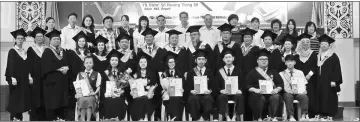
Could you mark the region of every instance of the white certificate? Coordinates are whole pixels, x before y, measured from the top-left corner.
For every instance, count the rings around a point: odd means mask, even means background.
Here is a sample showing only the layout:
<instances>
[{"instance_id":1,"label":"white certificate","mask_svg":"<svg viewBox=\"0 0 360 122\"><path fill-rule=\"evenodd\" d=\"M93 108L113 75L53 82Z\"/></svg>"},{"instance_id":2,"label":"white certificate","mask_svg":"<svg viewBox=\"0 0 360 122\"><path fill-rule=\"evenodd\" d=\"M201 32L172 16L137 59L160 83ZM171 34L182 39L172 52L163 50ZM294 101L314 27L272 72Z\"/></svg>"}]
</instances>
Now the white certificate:
<instances>
[{"instance_id":1,"label":"white certificate","mask_svg":"<svg viewBox=\"0 0 360 122\"><path fill-rule=\"evenodd\" d=\"M131 91L133 91L139 96L143 96L147 94L145 94L145 90L144 86L145 87L147 83L147 79L137 79L133 81L132 81L131 85L130 83Z\"/></svg>"},{"instance_id":2,"label":"white certificate","mask_svg":"<svg viewBox=\"0 0 360 122\"><path fill-rule=\"evenodd\" d=\"M263 94L271 94L271 93L273 90L273 81L271 80L259 80L259 84L260 90L261 90Z\"/></svg>"},{"instance_id":3,"label":"white certificate","mask_svg":"<svg viewBox=\"0 0 360 122\"><path fill-rule=\"evenodd\" d=\"M168 89L170 94L168 95L173 96L183 96L183 94L181 90L182 90L182 79L180 78L170 78L169 81L169 89Z\"/></svg>"},{"instance_id":4,"label":"white certificate","mask_svg":"<svg viewBox=\"0 0 360 122\"><path fill-rule=\"evenodd\" d=\"M115 82L111 81L106 81L106 89L105 94L107 94L111 96L113 96L115 86Z\"/></svg>"},{"instance_id":5,"label":"white certificate","mask_svg":"<svg viewBox=\"0 0 360 122\"><path fill-rule=\"evenodd\" d=\"M227 76L229 77L225 78L225 91L226 89L227 93L232 94L237 94L235 93L239 90L238 87L238 76Z\"/></svg>"},{"instance_id":6,"label":"white certificate","mask_svg":"<svg viewBox=\"0 0 360 122\"><path fill-rule=\"evenodd\" d=\"M294 89L295 94L301 94L305 92L306 90L306 88L304 82L306 82L306 79L303 77L292 77L291 80L291 86L293 91Z\"/></svg>"},{"instance_id":7,"label":"white certificate","mask_svg":"<svg viewBox=\"0 0 360 122\"><path fill-rule=\"evenodd\" d=\"M75 90L76 90L76 93L82 96L89 96L90 92L90 90L88 84L85 82L88 82L84 79L82 80L80 80L73 82Z\"/></svg>"},{"instance_id":8,"label":"white certificate","mask_svg":"<svg viewBox=\"0 0 360 122\"><path fill-rule=\"evenodd\" d=\"M207 86L208 88L207 80L207 76L194 76L194 90L195 90L200 94L204 94L205 91L208 90Z\"/></svg>"}]
</instances>

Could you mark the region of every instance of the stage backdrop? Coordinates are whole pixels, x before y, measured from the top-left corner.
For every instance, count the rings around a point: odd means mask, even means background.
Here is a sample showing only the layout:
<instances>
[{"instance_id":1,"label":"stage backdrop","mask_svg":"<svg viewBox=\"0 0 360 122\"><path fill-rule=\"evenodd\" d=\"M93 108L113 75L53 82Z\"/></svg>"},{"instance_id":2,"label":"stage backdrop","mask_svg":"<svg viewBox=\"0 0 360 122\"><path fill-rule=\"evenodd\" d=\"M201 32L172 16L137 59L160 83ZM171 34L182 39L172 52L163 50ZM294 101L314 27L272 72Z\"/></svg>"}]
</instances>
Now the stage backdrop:
<instances>
[{"instance_id":1,"label":"stage backdrop","mask_svg":"<svg viewBox=\"0 0 360 122\"><path fill-rule=\"evenodd\" d=\"M247 23L254 17L259 17L261 25L269 26L271 21L276 18L281 20L286 25L287 20L291 18L295 19L298 23L299 27L304 26L307 21L310 21L311 17L313 2L241 2L82 2L82 15L90 14L94 16L96 26L102 26L102 18L106 16L110 16L114 17L115 25L116 26L120 25L120 17L125 14L130 17L130 23L137 25L139 16L146 15L150 20L150 25L156 25L156 17L163 14L166 18L166 25L179 25L180 23L178 14L183 11L189 12L189 19L190 25L203 25L203 18L205 14L209 14L213 15L213 25L220 25L227 22L227 17L231 14L237 14L239 17L239 21L242 25Z\"/></svg>"}]
</instances>

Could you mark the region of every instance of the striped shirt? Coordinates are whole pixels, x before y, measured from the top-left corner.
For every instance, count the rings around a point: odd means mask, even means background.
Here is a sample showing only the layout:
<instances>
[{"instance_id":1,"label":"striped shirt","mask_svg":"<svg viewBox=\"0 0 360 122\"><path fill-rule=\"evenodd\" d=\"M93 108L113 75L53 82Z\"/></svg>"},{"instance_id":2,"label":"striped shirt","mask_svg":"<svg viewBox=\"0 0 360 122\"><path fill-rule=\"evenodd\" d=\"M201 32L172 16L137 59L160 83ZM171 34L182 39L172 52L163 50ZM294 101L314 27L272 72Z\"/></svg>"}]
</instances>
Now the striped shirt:
<instances>
[{"instance_id":1,"label":"striped shirt","mask_svg":"<svg viewBox=\"0 0 360 122\"><path fill-rule=\"evenodd\" d=\"M96 35L101 35L105 38L109 40L109 41L106 45L107 50L109 50L116 49L115 40L117 38L117 34L116 30L118 29L112 29L110 32L106 30L108 29L104 28L102 29L100 29L97 33Z\"/></svg>"}]
</instances>

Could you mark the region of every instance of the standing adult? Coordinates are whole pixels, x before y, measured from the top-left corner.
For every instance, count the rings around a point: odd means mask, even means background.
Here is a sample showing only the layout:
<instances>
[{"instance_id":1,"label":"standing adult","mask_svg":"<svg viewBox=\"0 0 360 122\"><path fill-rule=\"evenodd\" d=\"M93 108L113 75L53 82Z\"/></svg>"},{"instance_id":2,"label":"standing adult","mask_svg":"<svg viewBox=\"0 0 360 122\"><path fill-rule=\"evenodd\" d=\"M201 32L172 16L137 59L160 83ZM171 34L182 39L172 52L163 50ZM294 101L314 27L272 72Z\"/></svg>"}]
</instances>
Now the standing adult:
<instances>
[{"instance_id":1,"label":"standing adult","mask_svg":"<svg viewBox=\"0 0 360 122\"><path fill-rule=\"evenodd\" d=\"M260 29L260 22L259 18L255 17L251 19L251 29L255 30L256 32L253 37L253 41L255 45L261 48L263 48L265 45L261 39L261 35L265 32L264 31Z\"/></svg>"},{"instance_id":2,"label":"standing adult","mask_svg":"<svg viewBox=\"0 0 360 122\"><path fill-rule=\"evenodd\" d=\"M162 48L167 44L169 43L169 34L165 32L169 31L168 27L167 29L165 25L166 24L166 20L165 16L161 15L160 15L156 17L157 21L156 22L158 26L159 27L153 30L158 31L158 33L154 36L155 40L154 40L156 45Z\"/></svg>"},{"instance_id":3,"label":"standing adult","mask_svg":"<svg viewBox=\"0 0 360 122\"><path fill-rule=\"evenodd\" d=\"M55 30L55 19L52 17L47 17L45 21L46 22L46 26L45 27L46 33L48 33L52 31L54 28ZM45 46L49 46L50 44L49 40L50 41L45 35Z\"/></svg>"},{"instance_id":4,"label":"standing adult","mask_svg":"<svg viewBox=\"0 0 360 122\"><path fill-rule=\"evenodd\" d=\"M188 20L189 20L189 16L187 12L184 11L179 14L179 20L181 21L181 25L175 27L174 29L183 33L179 35L179 44L186 47L186 48L188 47L188 43L190 43L191 42L190 33L187 33L187 29L188 30L190 26Z\"/></svg>"},{"instance_id":5,"label":"standing adult","mask_svg":"<svg viewBox=\"0 0 360 122\"><path fill-rule=\"evenodd\" d=\"M115 49L116 51L116 45L115 40L117 36L116 29L113 28L113 21L114 21L112 17L110 16L105 16L103 20L104 28L99 30L96 35L101 35L109 40L110 41L106 44L107 50L111 51L109 50Z\"/></svg>"},{"instance_id":6,"label":"standing adult","mask_svg":"<svg viewBox=\"0 0 360 122\"><path fill-rule=\"evenodd\" d=\"M213 16L209 14L207 14L204 16L204 20L205 26L201 27L199 31L202 36L200 37L200 41L201 40L210 45L212 49L214 49L216 44L221 41L220 35L220 31L214 26L212 25L213 23Z\"/></svg>"},{"instance_id":7,"label":"standing adult","mask_svg":"<svg viewBox=\"0 0 360 122\"><path fill-rule=\"evenodd\" d=\"M124 33L128 35L133 36L134 30L133 28L130 28L129 23L129 19L130 19L128 15L122 15L121 18L121 25L122 26L118 27L118 35L121 35L119 34ZM128 41L130 41L129 47L131 51L132 50L134 49L134 43L132 38Z\"/></svg>"},{"instance_id":8,"label":"standing adult","mask_svg":"<svg viewBox=\"0 0 360 122\"><path fill-rule=\"evenodd\" d=\"M142 34L146 28L149 28L149 21L148 17L144 16L141 16L139 19L138 23L138 27L134 30L134 32L132 36L133 36L134 47L135 52L137 52L137 49L145 45L146 44L144 38L144 36Z\"/></svg>"},{"instance_id":9,"label":"standing adult","mask_svg":"<svg viewBox=\"0 0 360 122\"><path fill-rule=\"evenodd\" d=\"M319 52L319 42L318 37L319 39L320 35L317 31L317 27L316 27L315 23L310 21L311 22L308 22L306 23L304 33L306 33L312 36L310 39L311 49L315 51L315 52Z\"/></svg>"},{"instance_id":10,"label":"standing adult","mask_svg":"<svg viewBox=\"0 0 360 122\"><path fill-rule=\"evenodd\" d=\"M231 14L228 18L228 23L232 26L234 27L231 31L232 34L230 40L236 42L234 43L239 43L237 44L241 45L242 41L241 31L239 25L238 27L238 23L239 17L235 14Z\"/></svg>"},{"instance_id":11,"label":"standing adult","mask_svg":"<svg viewBox=\"0 0 360 122\"><path fill-rule=\"evenodd\" d=\"M76 13L70 13L68 16L68 22L69 24L62 29L61 30L61 47L64 49L69 50L73 49L72 50L76 48L76 43L73 39L74 36L80 31L81 31L80 27L76 25L77 20L78 16Z\"/></svg>"}]
</instances>

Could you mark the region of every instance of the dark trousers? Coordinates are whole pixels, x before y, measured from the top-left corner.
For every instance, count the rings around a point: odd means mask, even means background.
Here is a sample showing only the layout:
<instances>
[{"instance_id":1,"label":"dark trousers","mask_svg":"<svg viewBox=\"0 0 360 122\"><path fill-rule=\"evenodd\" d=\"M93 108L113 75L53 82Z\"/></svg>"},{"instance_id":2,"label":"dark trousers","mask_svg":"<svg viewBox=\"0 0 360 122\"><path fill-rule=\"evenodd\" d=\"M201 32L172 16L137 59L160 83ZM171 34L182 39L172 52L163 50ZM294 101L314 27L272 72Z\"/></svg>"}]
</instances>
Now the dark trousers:
<instances>
[{"instance_id":1,"label":"dark trousers","mask_svg":"<svg viewBox=\"0 0 360 122\"><path fill-rule=\"evenodd\" d=\"M266 108L268 104L270 105L270 109L271 109L270 113L270 117L274 117L276 113L278 106L280 102L280 95L278 94L267 95L259 94L251 92L249 98L249 103L253 113L254 119L258 120L256 119L262 118L262 114L265 106Z\"/></svg>"},{"instance_id":2,"label":"dark trousers","mask_svg":"<svg viewBox=\"0 0 360 122\"><path fill-rule=\"evenodd\" d=\"M46 110L46 121L51 121L59 119L57 118L61 119L65 119L65 109L63 108L59 108L57 109L52 109Z\"/></svg>"},{"instance_id":3,"label":"dark trousers","mask_svg":"<svg viewBox=\"0 0 360 122\"><path fill-rule=\"evenodd\" d=\"M210 113L213 107L213 103L214 101L211 95L209 94L207 95L191 95L189 96L187 106L191 116L193 119L191 120L198 120L201 115L204 119L205 120L209 121L210 119Z\"/></svg>"},{"instance_id":4,"label":"dark trousers","mask_svg":"<svg viewBox=\"0 0 360 122\"><path fill-rule=\"evenodd\" d=\"M22 113L10 113L10 121L13 121L14 119L15 118L22 121L23 120L23 116Z\"/></svg>"},{"instance_id":5,"label":"dark trousers","mask_svg":"<svg viewBox=\"0 0 360 122\"><path fill-rule=\"evenodd\" d=\"M233 100L235 103L235 111L236 115L240 115L244 113L244 98L242 94L230 95L220 94L217 98L218 103L217 108L219 108L219 113L222 115L226 115L224 114L229 112L228 102L229 100Z\"/></svg>"},{"instance_id":6,"label":"dark trousers","mask_svg":"<svg viewBox=\"0 0 360 122\"><path fill-rule=\"evenodd\" d=\"M166 117L170 116L171 119L175 117L177 117L173 120L178 121L182 121L183 112L184 108L183 99L182 97L170 97L170 99L168 100L163 100L163 103L165 107Z\"/></svg>"},{"instance_id":7,"label":"dark trousers","mask_svg":"<svg viewBox=\"0 0 360 122\"><path fill-rule=\"evenodd\" d=\"M29 111L30 117L30 121L45 121L45 109L42 105L41 107L31 109L31 111Z\"/></svg>"},{"instance_id":8,"label":"dark trousers","mask_svg":"<svg viewBox=\"0 0 360 122\"><path fill-rule=\"evenodd\" d=\"M307 114L308 112L308 103L309 99L308 99L307 95L303 94L299 94L295 95L287 93L283 93L285 94L283 95L286 106L287 114L290 115L294 115L294 108L293 104L294 98L298 101L299 101L300 107L301 105L301 110L302 114Z\"/></svg>"}]
</instances>

